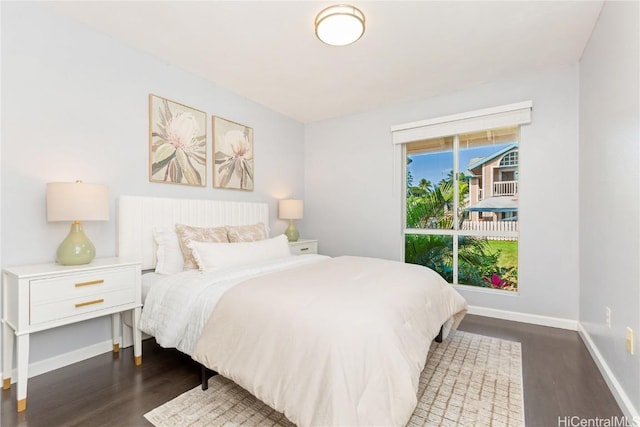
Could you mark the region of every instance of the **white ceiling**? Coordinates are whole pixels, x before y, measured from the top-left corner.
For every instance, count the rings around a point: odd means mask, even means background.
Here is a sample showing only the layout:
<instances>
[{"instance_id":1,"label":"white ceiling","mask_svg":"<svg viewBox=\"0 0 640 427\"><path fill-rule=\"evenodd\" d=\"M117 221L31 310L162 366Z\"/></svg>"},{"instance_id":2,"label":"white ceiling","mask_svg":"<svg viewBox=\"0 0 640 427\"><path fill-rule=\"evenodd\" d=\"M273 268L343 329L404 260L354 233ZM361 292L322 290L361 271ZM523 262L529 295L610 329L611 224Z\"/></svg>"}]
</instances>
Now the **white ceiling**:
<instances>
[{"instance_id":1,"label":"white ceiling","mask_svg":"<svg viewBox=\"0 0 640 427\"><path fill-rule=\"evenodd\" d=\"M305 123L365 111L400 102L432 96L492 81L578 61L592 31L602 6L602 1L471 1L353 1L366 15L366 31L361 40L347 47L329 47L316 39L313 26L315 15L323 8L343 0L333 2L319 1L215 1L46 2L48 6L101 32L107 33L127 44L207 79L236 93Z\"/></svg>"}]
</instances>

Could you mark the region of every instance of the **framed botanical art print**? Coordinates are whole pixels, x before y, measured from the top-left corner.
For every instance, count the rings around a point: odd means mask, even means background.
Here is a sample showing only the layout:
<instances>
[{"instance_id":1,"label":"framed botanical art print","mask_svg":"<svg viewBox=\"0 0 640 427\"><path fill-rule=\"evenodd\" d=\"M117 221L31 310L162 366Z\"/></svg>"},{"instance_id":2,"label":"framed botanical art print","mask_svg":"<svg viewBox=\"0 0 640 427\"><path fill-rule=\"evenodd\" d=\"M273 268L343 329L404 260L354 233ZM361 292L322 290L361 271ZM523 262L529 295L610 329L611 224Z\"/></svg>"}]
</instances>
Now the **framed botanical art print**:
<instances>
[{"instance_id":1,"label":"framed botanical art print","mask_svg":"<svg viewBox=\"0 0 640 427\"><path fill-rule=\"evenodd\" d=\"M213 186L216 188L233 189L253 191L254 187L254 158L253 129L248 127L213 115L212 120L213 146L213 161Z\"/></svg>"},{"instance_id":2,"label":"framed botanical art print","mask_svg":"<svg viewBox=\"0 0 640 427\"><path fill-rule=\"evenodd\" d=\"M196 186L206 186L207 137L206 113L152 94L149 94L149 151L150 155L149 166L149 181L154 182L170 183Z\"/></svg>"}]
</instances>

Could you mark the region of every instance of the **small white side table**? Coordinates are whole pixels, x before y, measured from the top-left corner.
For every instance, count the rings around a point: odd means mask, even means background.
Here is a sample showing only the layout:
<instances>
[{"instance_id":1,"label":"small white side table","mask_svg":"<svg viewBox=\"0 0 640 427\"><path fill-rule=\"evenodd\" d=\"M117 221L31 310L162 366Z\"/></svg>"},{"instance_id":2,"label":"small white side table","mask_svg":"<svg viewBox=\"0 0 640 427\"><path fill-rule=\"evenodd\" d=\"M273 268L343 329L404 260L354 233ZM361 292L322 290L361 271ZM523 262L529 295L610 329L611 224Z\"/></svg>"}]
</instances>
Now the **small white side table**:
<instances>
[{"instance_id":1,"label":"small white side table","mask_svg":"<svg viewBox=\"0 0 640 427\"><path fill-rule=\"evenodd\" d=\"M318 254L318 240L306 239L300 239L294 242L289 242L290 249L292 254L296 255L309 254Z\"/></svg>"},{"instance_id":2,"label":"small white side table","mask_svg":"<svg viewBox=\"0 0 640 427\"><path fill-rule=\"evenodd\" d=\"M17 411L22 413L26 408L29 353L29 334L107 315L112 316L112 329L113 351L118 353L121 340L121 330L120 313L131 310L133 315L134 347L134 362L139 366L142 362L141 334L138 327L141 310L141 263L117 258L100 258L94 260L89 264L77 266L63 266L55 263L5 268L2 273L2 285L3 361L3 389L10 389L11 379L14 338L17 343Z\"/></svg>"}]
</instances>

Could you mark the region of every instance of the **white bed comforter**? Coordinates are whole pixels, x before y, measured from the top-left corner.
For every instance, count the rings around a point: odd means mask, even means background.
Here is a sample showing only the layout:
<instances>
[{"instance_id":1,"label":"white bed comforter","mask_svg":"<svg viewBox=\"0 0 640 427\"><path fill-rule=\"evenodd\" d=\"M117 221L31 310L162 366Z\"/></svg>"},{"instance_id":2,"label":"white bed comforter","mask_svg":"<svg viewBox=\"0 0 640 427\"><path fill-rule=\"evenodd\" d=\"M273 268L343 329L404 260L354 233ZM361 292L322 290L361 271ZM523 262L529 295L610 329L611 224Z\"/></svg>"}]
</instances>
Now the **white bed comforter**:
<instances>
[{"instance_id":1,"label":"white bed comforter","mask_svg":"<svg viewBox=\"0 0 640 427\"><path fill-rule=\"evenodd\" d=\"M247 279L298 266L321 261L329 257L319 255L302 255L289 257L256 264L249 267L240 267L203 274L197 270L190 270L169 276L151 286L147 293L140 321L140 330L155 337L158 344L166 348L175 348L190 355L203 327L221 296L229 289Z\"/></svg>"},{"instance_id":2,"label":"white bed comforter","mask_svg":"<svg viewBox=\"0 0 640 427\"><path fill-rule=\"evenodd\" d=\"M372 258L340 257L323 259L297 267L250 279L226 291L217 303L192 353L195 360L231 379L298 425L406 425L416 405L419 376L425 364L430 343L447 320L453 318L453 328L458 325L467 308L465 300L435 272L420 266Z\"/></svg>"}]
</instances>

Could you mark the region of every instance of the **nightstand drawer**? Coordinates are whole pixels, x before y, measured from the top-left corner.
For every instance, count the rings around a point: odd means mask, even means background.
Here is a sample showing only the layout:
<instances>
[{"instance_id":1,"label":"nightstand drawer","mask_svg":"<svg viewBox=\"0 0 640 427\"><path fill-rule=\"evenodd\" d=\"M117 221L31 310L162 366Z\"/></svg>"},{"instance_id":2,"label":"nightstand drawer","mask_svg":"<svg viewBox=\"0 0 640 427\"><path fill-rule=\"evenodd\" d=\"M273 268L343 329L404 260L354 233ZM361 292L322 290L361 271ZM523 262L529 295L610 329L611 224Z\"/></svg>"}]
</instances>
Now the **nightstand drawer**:
<instances>
[{"instance_id":1,"label":"nightstand drawer","mask_svg":"<svg viewBox=\"0 0 640 427\"><path fill-rule=\"evenodd\" d=\"M132 268L127 270L117 270L96 272L90 273L69 275L51 278L30 280L30 303L31 307L63 300L76 299L81 299L96 295L108 293L123 289L133 289L136 282L136 270Z\"/></svg>"},{"instance_id":2,"label":"nightstand drawer","mask_svg":"<svg viewBox=\"0 0 640 427\"><path fill-rule=\"evenodd\" d=\"M70 299L62 300L40 304L31 304L30 311L30 324L34 325L37 324L75 316L81 314L105 309L135 302L135 291L133 286L129 286L129 288L125 288L111 292L104 292L82 297L78 296Z\"/></svg>"},{"instance_id":3,"label":"nightstand drawer","mask_svg":"<svg viewBox=\"0 0 640 427\"><path fill-rule=\"evenodd\" d=\"M289 242L291 253L295 255L312 254L318 254L318 241L302 241L300 242Z\"/></svg>"}]
</instances>

